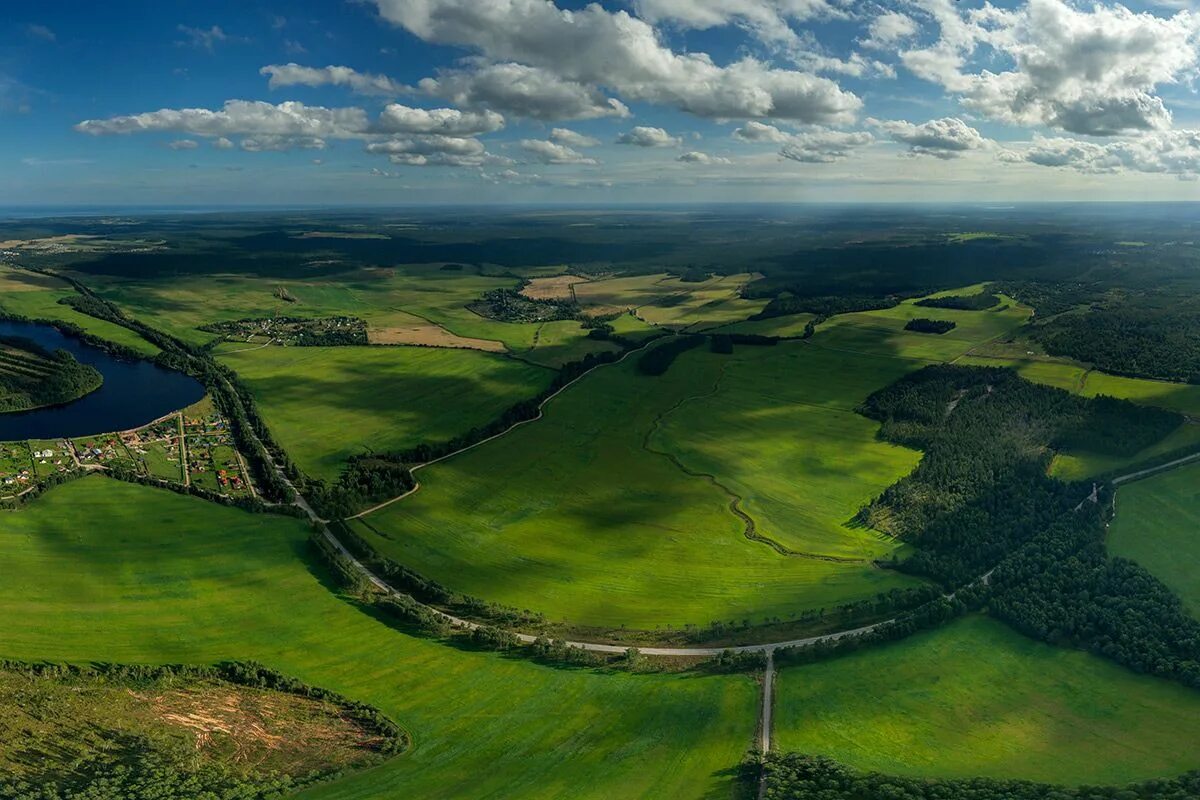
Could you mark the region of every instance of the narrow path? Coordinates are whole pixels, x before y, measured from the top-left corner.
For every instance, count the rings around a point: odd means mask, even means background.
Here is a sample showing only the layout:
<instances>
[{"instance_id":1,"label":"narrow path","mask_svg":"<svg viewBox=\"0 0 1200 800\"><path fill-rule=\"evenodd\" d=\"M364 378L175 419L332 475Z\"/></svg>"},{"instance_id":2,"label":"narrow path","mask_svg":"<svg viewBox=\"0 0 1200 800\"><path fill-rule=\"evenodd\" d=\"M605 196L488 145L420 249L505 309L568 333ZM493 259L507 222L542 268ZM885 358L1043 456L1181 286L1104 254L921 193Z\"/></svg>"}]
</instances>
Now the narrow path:
<instances>
[{"instance_id":1,"label":"narrow path","mask_svg":"<svg viewBox=\"0 0 1200 800\"><path fill-rule=\"evenodd\" d=\"M1148 468L1114 478L1110 481L1114 486L1133 481L1182 466L1198 460L1200 460L1200 451L1165 463L1160 465Z\"/></svg>"}]
</instances>

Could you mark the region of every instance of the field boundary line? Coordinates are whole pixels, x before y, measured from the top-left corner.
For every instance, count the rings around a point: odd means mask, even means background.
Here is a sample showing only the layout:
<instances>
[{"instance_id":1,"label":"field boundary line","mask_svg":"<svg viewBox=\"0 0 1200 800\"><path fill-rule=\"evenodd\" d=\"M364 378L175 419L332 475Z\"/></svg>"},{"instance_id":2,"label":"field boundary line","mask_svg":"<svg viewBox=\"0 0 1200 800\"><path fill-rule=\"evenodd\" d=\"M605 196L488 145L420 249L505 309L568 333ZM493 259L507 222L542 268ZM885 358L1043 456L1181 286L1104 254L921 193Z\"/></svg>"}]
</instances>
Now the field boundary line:
<instances>
[{"instance_id":1,"label":"field boundary line","mask_svg":"<svg viewBox=\"0 0 1200 800\"><path fill-rule=\"evenodd\" d=\"M580 374L545 398L539 403L534 417L516 422L506 429L465 447L410 468L410 474L414 475L419 470L449 459L504 436L522 426L542 419L546 405L585 377L604 367L618 365L631 355L644 349L654 342L665 337L655 337L634 348L628 350L614 361L599 364ZM343 518L343 522L359 519L389 506L419 491L420 483L416 482L412 488L404 493L350 516Z\"/></svg>"}]
</instances>

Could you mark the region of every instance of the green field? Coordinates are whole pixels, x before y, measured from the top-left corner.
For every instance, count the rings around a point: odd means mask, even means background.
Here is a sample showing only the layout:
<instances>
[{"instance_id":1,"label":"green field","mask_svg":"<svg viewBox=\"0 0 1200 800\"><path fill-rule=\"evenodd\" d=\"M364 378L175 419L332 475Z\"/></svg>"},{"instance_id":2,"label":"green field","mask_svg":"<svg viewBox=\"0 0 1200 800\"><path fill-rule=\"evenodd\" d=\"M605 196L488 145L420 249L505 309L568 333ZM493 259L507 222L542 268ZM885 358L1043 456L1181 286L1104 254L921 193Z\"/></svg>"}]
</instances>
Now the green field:
<instances>
[{"instance_id":1,"label":"green field","mask_svg":"<svg viewBox=\"0 0 1200 800\"><path fill-rule=\"evenodd\" d=\"M62 298L76 295L67 283L46 276L34 275L0 264L0 311L33 319L53 319L67 321L98 337L130 347L146 356L155 356L159 349L124 327L88 316L57 302Z\"/></svg>"},{"instance_id":2,"label":"green field","mask_svg":"<svg viewBox=\"0 0 1200 800\"><path fill-rule=\"evenodd\" d=\"M408 448L420 443L446 441L493 419L508 407L543 390L553 377L553 371L503 356L471 350L407 347L271 347L221 353L220 360L234 369L250 389L272 432L302 470L316 478L335 479L347 457L356 453Z\"/></svg>"},{"instance_id":3,"label":"green field","mask_svg":"<svg viewBox=\"0 0 1200 800\"><path fill-rule=\"evenodd\" d=\"M1200 466L1190 465L1121 486L1117 494L1117 514L1110 527L1107 550L1113 555L1128 558L1140 564L1171 588L1181 599L1192 615L1200 619L1200 482Z\"/></svg>"},{"instance_id":4,"label":"green field","mask_svg":"<svg viewBox=\"0 0 1200 800\"><path fill-rule=\"evenodd\" d=\"M1034 642L991 620L973 616L896 643L816 664L781 669L777 676L775 739L778 749L825 755L860 769L915 776L1018 778L1065 784L1112 784L1177 774L1200 767L1200 754L1193 744L1200 739L1200 693L1159 679L1139 676L1098 657Z\"/></svg>"},{"instance_id":5,"label":"green field","mask_svg":"<svg viewBox=\"0 0 1200 800\"><path fill-rule=\"evenodd\" d=\"M863 527L848 527L845 523L889 485L910 472L920 459L920 453L876 440L877 423L854 412L857 405L871 393L891 383L910 370L911 364L900 359L840 353L799 343L769 347L737 347L735 356L727 360L714 394L688 401L668 415L650 440L653 447L677 454L690 469L717 475L743 500L743 508L756 520L758 531L793 550L827 557L871 559L887 556L896 544ZM690 353L678 362L681 370L701 359L721 358Z\"/></svg>"},{"instance_id":6,"label":"green field","mask_svg":"<svg viewBox=\"0 0 1200 800\"><path fill-rule=\"evenodd\" d=\"M888 552L895 545L841 526L860 504L911 468L917 455L873 441L873 424L846 411L874 387L886 383L905 369L903 363L867 358L833 382L817 380L836 366L828 355L796 344L769 348L739 348L733 357L692 350L660 378L638 374L633 359L592 373L547 406L545 417L500 439L418 473L422 488L417 494L355 523L356 529L384 554L453 588L491 600L544 612L550 620L601 626L627 625L641 629L791 615L804 609L836 605L913 582L862 560ZM768 533L798 547L851 556L852 563L782 556L765 544L749 541L725 491L682 470L662 449L703 470L711 468L753 496L748 510L769 516ZM800 470L824 471L814 481L801 480ZM838 481L860 467L864 471L842 486ZM724 443L718 438L726 425L736 426ZM683 450L679 438L686 430L690 444ZM814 446L812 436L829 440Z\"/></svg>"},{"instance_id":7,"label":"green field","mask_svg":"<svg viewBox=\"0 0 1200 800\"><path fill-rule=\"evenodd\" d=\"M306 554L307 525L293 519L248 513L156 489L91 476L52 490L21 512L6 512L0 534L5 579L0 585L0 657L31 660L108 661L131 663L211 663L225 659L253 659L312 684L378 707L403 726L414 742L409 752L379 767L306 792L302 797L373 800L386 797L523 798L728 798L733 769L752 740L756 716L756 684L745 676L663 676L553 668L407 636L334 595Z\"/></svg>"}]
</instances>

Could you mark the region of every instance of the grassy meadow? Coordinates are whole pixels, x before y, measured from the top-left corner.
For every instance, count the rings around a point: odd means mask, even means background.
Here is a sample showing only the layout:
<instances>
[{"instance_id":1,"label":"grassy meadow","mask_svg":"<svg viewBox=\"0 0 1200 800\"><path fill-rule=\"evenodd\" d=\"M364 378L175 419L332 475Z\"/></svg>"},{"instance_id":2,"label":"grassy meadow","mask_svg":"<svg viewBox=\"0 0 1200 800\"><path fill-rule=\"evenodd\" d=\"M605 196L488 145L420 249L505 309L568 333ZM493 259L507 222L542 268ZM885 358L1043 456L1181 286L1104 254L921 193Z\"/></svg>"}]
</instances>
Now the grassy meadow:
<instances>
[{"instance_id":1,"label":"grassy meadow","mask_svg":"<svg viewBox=\"0 0 1200 800\"><path fill-rule=\"evenodd\" d=\"M250 389L271 431L303 471L316 478L335 478L346 458L357 453L407 448L423 442L445 441L492 420L510 405L539 393L554 378L551 370L492 353L459 349L404 347L270 347L253 349L230 343L218 350L220 360L235 370Z\"/></svg>"},{"instance_id":2,"label":"grassy meadow","mask_svg":"<svg viewBox=\"0 0 1200 800\"><path fill-rule=\"evenodd\" d=\"M58 304L60 299L75 295L75 291L66 283L57 279L20 270L0 264L0 311L33 319L51 319L67 321L82 328L88 333L115 343L127 346L148 357L152 357L159 352L158 348L124 327L83 314L66 305Z\"/></svg>"},{"instance_id":3,"label":"grassy meadow","mask_svg":"<svg viewBox=\"0 0 1200 800\"><path fill-rule=\"evenodd\" d=\"M782 411L772 412L771 382L812 368L814 377L831 368L829 359L798 344L769 348L739 348L733 357L698 350L686 354L662 377L639 375L632 360L596 371L547 405L545 417L493 442L419 472L420 492L356 523L356 530L388 556L455 589L514 606L542 611L551 621L643 628L787 616L807 608L832 606L912 583L911 579L876 568L867 560L896 546L839 525L865 500L910 468L917 455L874 442L869 420L848 420L846 408L865 395L872 379L886 384L895 367L870 363L875 378L849 378L816 388L815 379L795 381ZM848 563L781 555L769 546L746 539L743 522L730 511L730 495L707 479L685 472L671 455L696 472L712 468L720 478L755 487L749 512L772 514L769 532L786 542L857 559ZM723 425L752 411L759 416L739 421L729 445L716 441ZM826 473L813 483L800 479L799 472L821 465ZM838 479L861 467L867 472L839 488ZM758 383L738 391L740 379L762 373ZM763 366L774 358L786 359L766 373ZM700 445L680 446L684 434ZM812 406L795 401L811 395ZM809 437L829 439L818 447Z\"/></svg>"},{"instance_id":4,"label":"grassy meadow","mask_svg":"<svg viewBox=\"0 0 1200 800\"><path fill-rule=\"evenodd\" d=\"M1135 560L1171 588L1181 599L1193 616L1200 619L1200 466L1190 465L1121 486L1116 497L1117 514L1110 527L1107 544L1110 554Z\"/></svg>"},{"instance_id":5,"label":"grassy meadow","mask_svg":"<svg viewBox=\"0 0 1200 800\"><path fill-rule=\"evenodd\" d=\"M521 798L728 798L731 792L731 772L753 739L757 688L747 676L659 676L553 668L407 636L335 595L306 554L307 525L288 518L252 514L155 489L90 476L53 490L20 512L4 512L0 533L5 579L0 586L0 658L137 663L210 663L225 659L253 659L305 681L377 706L406 729L413 741L410 751L380 766L304 793L305 799L370 800L388 797Z\"/></svg>"},{"instance_id":6,"label":"grassy meadow","mask_svg":"<svg viewBox=\"0 0 1200 800\"><path fill-rule=\"evenodd\" d=\"M943 628L895 643L816 664L783 668L778 674L774 734L778 748L828 756L860 769L915 776L1018 778L1065 784L1115 784L1172 775L1200 767L1200 755L1193 744L1200 738L1200 692L1149 676L1140 676L1096 656L1035 642L986 617L968 617Z\"/></svg>"}]
</instances>

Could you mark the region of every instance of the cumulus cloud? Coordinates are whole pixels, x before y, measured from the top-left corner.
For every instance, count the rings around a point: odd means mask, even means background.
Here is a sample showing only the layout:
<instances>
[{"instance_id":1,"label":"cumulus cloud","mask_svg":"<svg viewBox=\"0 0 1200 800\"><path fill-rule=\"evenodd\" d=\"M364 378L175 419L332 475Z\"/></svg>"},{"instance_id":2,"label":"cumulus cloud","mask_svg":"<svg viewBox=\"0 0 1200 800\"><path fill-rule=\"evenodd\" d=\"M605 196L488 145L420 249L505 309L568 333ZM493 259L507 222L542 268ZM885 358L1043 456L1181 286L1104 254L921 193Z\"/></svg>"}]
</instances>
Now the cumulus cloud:
<instances>
[{"instance_id":1,"label":"cumulus cloud","mask_svg":"<svg viewBox=\"0 0 1200 800\"><path fill-rule=\"evenodd\" d=\"M676 147L682 143L682 138L670 135L664 128L644 126L637 126L629 131L621 134L616 138L616 143L644 147Z\"/></svg>"},{"instance_id":2,"label":"cumulus cloud","mask_svg":"<svg viewBox=\"0 0 1200 800\"><path fill-rule=\"evenodd\" d=\"M995 120L1012 124L1049 127L1080 134L1103 136L1168 129L1172 116L1157 93L1158 88L1195 77L1200 59L1200 15L1184 10L1166 18L1149 12L1135 13L1123 5L1098 3L1083 10L1062 0L1031 0L1017 10L959 8L945 0L916 0L941 28L941 38L933 45L904 52L901 59L917 76L934 81L961 96L966 106ZM1009 70L972 72L966 65L982 44L1012 63Z\"/></svg>"},{"instance_id":3,"label":"cumulus cloud","mask_svg":"<svg viewBox=\"0 0 1200 800\"><path fill-rule=\"evenodd\" d=\"M569 129L559 127L552 129L549 137L550 141L570 147L577 148L587 148L597 146L601 143L598 139L584 135Z\"/></svg>"},{"instance_id":4,"label":"cumulus cloud","mask_svg":"<svg viewBox=\"0 0 1200 800\"><path fill-rule=\"evenodd\" d=\"M589 157L568 146L551 141L524 139L520 144L523 150L541 163L554 165L563 164L572 164L593 165L599 162Z\"/></svg>"},{"instance_id":5,"label":"cumulus cloud","mask_svg":"<svg viewBox=\"0 0 1200 800\"><path fill-rule=\"evenodd\" d=\"M543 120L563 120L629 116L628 108L620 101L606 96L597 88L578 81L563 79L551 71L515 63L499 63L480 66L472 70L447 70L440 72L437 78L425 78L417 84L423 92L465 108L486 108L521 117Z\"/></svg>"},{"instance_id":6,"label":"cumulus cloud","mask_svg":"<svg viewBox=\"0 0 1200 800\"><path fill-rule=\"evenodd\" d=\"M734 24L750 29L765 41L786 42L792 40L794 33L788 21L804 21L816 18L842 17L846 15L842 7L845 3L826 0L636 0L635 7L639 16L651 23L666 22L692 29L706 29Z\"/></svg>"},{"instance_id":7,"label":"cumulus cloud","mask_svg":"<svg viewBox=\"0 0 1200 800\"><path fill-rule=\"evenodd\" d=\"M546 71L561 80L592 87L607 86L627 100L667 105L701 116L723 119L776 118L812 123L841 123L853 120L863 102L828 79L806 72L773 68L750 56L720 67L706 53L677 53L664 46L654 27L622 10L611 12L596 3L569 13L544 0L508 0L502 3L485 3L474 0L374 0L382 16L427 42L474 48L490 62L513 62Z\"/></svg>"},{"instance_id":8,"label":"cumulus cloud","mask_svg":"<svg viewBox=\"0 0 1200 800\"><path fill-rule=\"evenodd\" d=\"M475 139L436 135L396 136L385 141L368 143L365 148L368 153L386 155L393 164L408 166L481 166L487 161L487 154L483 144Z\"/></svg>"},{"instance_id":9,"label":"cumulus cloud","mask_svg":"<svg viewBox=\"0 0 1200 800\"><path fill-rule=\"evenodd\" d=\"M433 133L451 136L467 136L493 132L504 127L504 117L494 111L466 112L451 108L419 109L397 104L388 104L380 114L373 130L384 133Z\"/></svg>"},{"instance_id":10,"label":"cumulus cloud","mask_svg":"<svg viewBox=\"0 0 1200 800\"><path fill-rule=\"evenodd\" d=\"M711 155L700 151L689 151L678 156L677 160L681 162L686 163L705 165L727 165L733 163L730 159L723 157Z\"/></svg>"},{"instance_id":11,"label":"cumulus cloud","mask_svg":"<svg viewBox=\"0 0 1200 800\"><path fill-rule=\"evenodd\" d=\"M367 114L360 108L328 108L290 101L276 105L261 101L230 100L219 110L197 108L171 109L79 122L74 130L92 135L125 134L148 132L172 132L204 136L255 135L325 137L350 137L365 132L369 124Z\"/></svg>"},{"instance_id":12,"label":"cumulus cloud","mask_svg":"<svg viewBox=\"0 0 1200 800\"><path fill-rule=\"evenodd\" d=\"M1129 171L1134 172L1168 174L1187 179L1195 179L1200 173L1200 130L1176 130L1149 134L1138 137L1098 143L1068 138L1035 136L1033 143L1022 150L1005 150L1000 154L1001 160L1013 162L1022 161L1042 166L1064 168L1088 174L1105 174Z\"/></svg>"},{"instance_id":13,"label":"cumulus cloud","mask_svg":"<svg viewBox=\"0 0 1200 800\"><path fill-rule=\"evenodd\" d=\"M185 139L171 141L167 146L173 150L189 150L196 149L199 145L195 140Z\"/></svg>"},{"instance_id":14,"label":"cumulus cloud","mask_svg":"<svg viewBox=\"0 0 1200 800\"><path fill-rule=\"evenodd\" d=\"M746 142L780 144L779 156L802 163L832 163L847 158L853 150L869 145L875 140L870 133L864 131L848 132L817 128L798 133L786 132L774 126L749 120L744 126L735 130L734 137Z\"/></svg>"},{"instance_id":15,"label":"cumulus cloud","mask_svg":"<svg viewBox=\"0 0 1200 800\"><path fill-rule=\"evenodd\" d=\"M868 26L868 37L861 42L863 46L875 49L884 49L889 48L915 35L919 29L917 24L908 14L892 11L888 11L874 18Z\"/></svg>"},{"instance_id":16,"label":"cumulus cloud","mask_svg":"<svg viewBox=\"0 0 1200 800\"><path fill-rule=\"evenodd\" d=\"M889 135L895 141L909 146L909 152L914 155L926 155L946 160L958 157L967 151L980 149L990 146L991 141L982 136L979 131L957 118L948 117L915 124L904 120L884 121L869 119L867 123L873 125Z\"/></svg>"},{"instance_id":17,"label":"cumulus cloud","mask_svg":"<svg viewBox=\"0 0 1200 800\"><path fill-rule=\"evenodd\" d=\"M212 146L217 149L231 149L234 147L234 143L229 139L223 136L217 138L212 141Z\"/></svg>"},{"instance_id":18,"label":"cumulus cloud","mask_svg":"<svg viewBox=\"0 0 1200 800\"><path fill-rule=\"evenodd\" d=\"M367 95L394 96L404 93L405 87L386 76L359 72L349 67L332 65L318 68L302 66L294 63L279 65L268 65L260 68L260 75L269 76L268 86L272 89L301 85L310 87L331 86L345 87L358 94Z\"/></svg>"}]
</instances>

